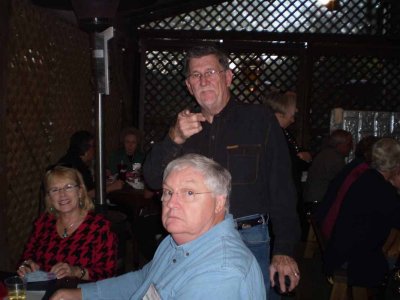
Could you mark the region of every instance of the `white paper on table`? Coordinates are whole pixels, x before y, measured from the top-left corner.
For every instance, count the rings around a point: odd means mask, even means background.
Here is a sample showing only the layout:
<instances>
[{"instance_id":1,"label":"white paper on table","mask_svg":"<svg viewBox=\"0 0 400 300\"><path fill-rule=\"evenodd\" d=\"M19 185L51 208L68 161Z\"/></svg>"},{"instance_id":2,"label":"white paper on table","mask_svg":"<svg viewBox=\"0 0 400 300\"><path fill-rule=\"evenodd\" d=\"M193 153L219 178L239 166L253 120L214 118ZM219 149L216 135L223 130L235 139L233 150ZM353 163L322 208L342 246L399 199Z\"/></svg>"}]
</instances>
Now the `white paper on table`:
<instances>
[{"instance_id":1,"label":"white paper on table","mask_svg":"<svg viewBox=\"0 0 400 300\"><path fill-rule=\"evenodd\" d=\"M28 283L37 282L48 281L56 279L56 275L54 273L46 272L39 270L37 271L36 271L25 274L25 279Z\"/></svg>"}]
</instances>

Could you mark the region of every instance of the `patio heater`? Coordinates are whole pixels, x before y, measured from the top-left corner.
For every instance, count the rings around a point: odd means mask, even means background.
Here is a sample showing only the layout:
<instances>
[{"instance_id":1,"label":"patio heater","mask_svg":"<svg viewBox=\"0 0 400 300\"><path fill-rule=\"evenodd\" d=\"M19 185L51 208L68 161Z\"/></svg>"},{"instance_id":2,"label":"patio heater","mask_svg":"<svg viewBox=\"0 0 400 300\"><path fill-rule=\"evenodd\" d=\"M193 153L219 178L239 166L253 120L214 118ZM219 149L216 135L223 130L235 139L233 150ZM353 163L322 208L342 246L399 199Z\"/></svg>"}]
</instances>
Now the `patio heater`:
<instances>
[{"instance_id":1,"label":"patio heater","mask_svg":"<svg viewBox=\"0 0 400 300\"><path fill-rule=\"evenodd\" d=\"M105 189L106 181L105 183L104 148L103 100L104 95L109 95L110 91L109 84L108 45L109 40L113 38L114 30L112 24L118 8L119 0L71 0L72 6L78 20L80 28L84 30L90 34L92 51L92 60L94 75L96 82L96 107L95 111L96 115L96 139L97 145L95 171L96 195L96 205L99 210L105 210L107 205L106 200Z\"/></svg>"}]
</instances>

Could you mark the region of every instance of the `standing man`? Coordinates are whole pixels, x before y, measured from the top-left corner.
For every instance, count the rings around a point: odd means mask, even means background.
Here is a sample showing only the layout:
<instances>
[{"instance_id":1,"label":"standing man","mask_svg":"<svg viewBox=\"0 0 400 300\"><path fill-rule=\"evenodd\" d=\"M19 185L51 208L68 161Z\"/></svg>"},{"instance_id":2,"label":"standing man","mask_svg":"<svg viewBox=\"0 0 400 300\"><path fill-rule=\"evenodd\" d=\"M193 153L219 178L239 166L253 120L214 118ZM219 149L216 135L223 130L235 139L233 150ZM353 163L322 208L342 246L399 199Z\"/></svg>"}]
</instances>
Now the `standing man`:
<instances>
[{"instance_id":1,"label":"standing man","mask_svg":"<svg viewBox=\"0 0 400 300\"><path fill-rule=\"evenodd\" d=\"M216 48L209 46L199 46L188 51L185 63L186 85L189 91L195 98L201 109L201 113L195 113L185 110L179 113L175 125L171 127L168 135L161 143L154 145L144 164L144 178L150 186L157 189L161 187L163 170L171 160L186 153L198 153L213 159L229 170L232 175L232 188L231 211L244 241L256 257L262 270L268 295L269 285L279 284L283 291L290 291L298 284L300 276L297 264L292 257L293 247L299 236L299 228L296 210L296 199L294 186L291 177L291 165L286 142L274 115L262 105L253 105L239 104L231 97L229 88L232 82L233 74L229 67L228 57ZM269 236L267 223L270 216L275 236L271 266L269 256ZM290 286L285 287L285 276L290 277ZM279 282L275 282L274 277L275 272L279 272Z\"/></svg>"}]
</instances>

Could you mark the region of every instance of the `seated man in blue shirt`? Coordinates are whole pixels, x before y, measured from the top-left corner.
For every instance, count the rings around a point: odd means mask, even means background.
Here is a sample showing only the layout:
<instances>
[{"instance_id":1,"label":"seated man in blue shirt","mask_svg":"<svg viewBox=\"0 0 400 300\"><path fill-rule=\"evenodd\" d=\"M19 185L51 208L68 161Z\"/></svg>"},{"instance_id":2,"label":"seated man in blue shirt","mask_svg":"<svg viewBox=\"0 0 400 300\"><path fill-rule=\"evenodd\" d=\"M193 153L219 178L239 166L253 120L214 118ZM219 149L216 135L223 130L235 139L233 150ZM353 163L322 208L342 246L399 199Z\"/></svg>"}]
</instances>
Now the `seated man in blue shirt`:
<instances>
[{"instance_id":1,"label":"seated man in blue shirt","mask_svg":"<svg viewBox=\"0 0 400 300\"><path fill-rule=\"evenodd\" d=\"M170 162L164 172L162 202L162 224L170 234L164 239L158 248L152 261L138 271L128 273L121 276L93 283L84 284L74 290L58 290L50 300L89 299L165 299L180 299L184 300L207 299L233 299L261 300L266 298L262 274L256 259L243 242L233 220L232 215L228 214L229 202L228 198L231 187L231 176L229 172L213 160L197 154L188 154Z\"/></svg>"}]
</instances>

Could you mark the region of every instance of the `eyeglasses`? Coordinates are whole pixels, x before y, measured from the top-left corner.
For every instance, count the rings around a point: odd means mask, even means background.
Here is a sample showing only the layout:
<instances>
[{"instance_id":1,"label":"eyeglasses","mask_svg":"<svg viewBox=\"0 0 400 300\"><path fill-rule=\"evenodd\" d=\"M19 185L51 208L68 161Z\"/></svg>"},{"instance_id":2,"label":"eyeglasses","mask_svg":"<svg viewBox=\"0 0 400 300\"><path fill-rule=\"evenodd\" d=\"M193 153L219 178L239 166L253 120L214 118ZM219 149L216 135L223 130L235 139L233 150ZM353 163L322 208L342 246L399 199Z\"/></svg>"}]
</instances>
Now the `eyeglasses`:
<instances>
[{"instance_id":1,"label":"eyeglasses","mask_svg":"<svg viewBox=\"0 0 400 300\"><path fill-rule=\"evenodd\" d=\"M194 72L188 75L188 78L189 80L199 82L203 76L205 80L212 80L216 78L220 73L225 72L225 70L218 71L214 69L210 69L202 73L198 72Z\"/></svg>"},{"instance_id":2,"label":"eyeglasses","mask_svg":"<svg viewBox=\"0 0 400 300\"><path fill-rule=\"evenodd\" d=\"M72 192L75 188L79 186L79 184L75 184L75 185L72 184L68 184L61 188L51 188L48 190L48 194L51 196L54 196L60 192L63 191L66 193L68 193Z\"/></svg>"},{"instance_id":3,"label":"eyeglasses","mask_svg":"<svg viewBox=\"0 0 400 300\"><path fill-rule=\"evenodd\" d=\"M213 193L211 192L195 192L191 190L187 189L184 189L178 192L173 192L170 190L164 188L162 192L162 194L161 201L165 203L166 202L170 201L173 195L180 195L182 201L187 202L191 202L195 201L195 196L200 194L204 194Z\"/></svg>"}]
</instances>

